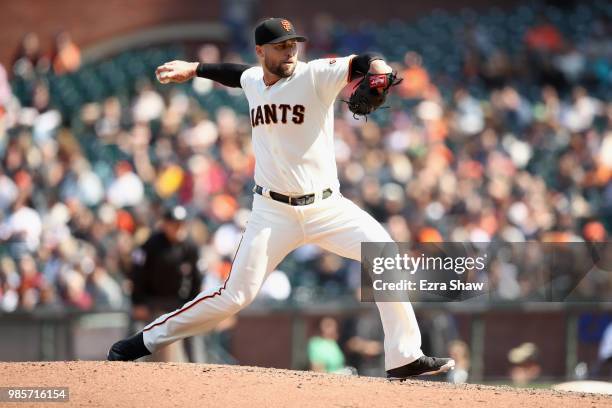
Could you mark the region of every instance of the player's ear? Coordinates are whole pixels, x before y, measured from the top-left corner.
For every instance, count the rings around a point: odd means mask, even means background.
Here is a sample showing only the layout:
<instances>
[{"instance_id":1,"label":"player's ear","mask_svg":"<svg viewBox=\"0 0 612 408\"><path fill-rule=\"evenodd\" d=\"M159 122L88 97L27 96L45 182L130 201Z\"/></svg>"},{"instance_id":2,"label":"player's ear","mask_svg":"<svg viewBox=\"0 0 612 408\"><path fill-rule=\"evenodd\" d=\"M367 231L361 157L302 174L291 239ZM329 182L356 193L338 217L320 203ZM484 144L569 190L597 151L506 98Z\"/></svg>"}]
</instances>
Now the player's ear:
<instances>
[{"instance_id":1,"label":"player's ear","mask_svg":"<svg viewBox=\"0 0 612 408\"><path fill-rule=\"evenodd\" d=\"M264 48L261 46L260 45L256 45L255 48L256 55L261 58L264 58Z\"/></svg>"}]
</instances>

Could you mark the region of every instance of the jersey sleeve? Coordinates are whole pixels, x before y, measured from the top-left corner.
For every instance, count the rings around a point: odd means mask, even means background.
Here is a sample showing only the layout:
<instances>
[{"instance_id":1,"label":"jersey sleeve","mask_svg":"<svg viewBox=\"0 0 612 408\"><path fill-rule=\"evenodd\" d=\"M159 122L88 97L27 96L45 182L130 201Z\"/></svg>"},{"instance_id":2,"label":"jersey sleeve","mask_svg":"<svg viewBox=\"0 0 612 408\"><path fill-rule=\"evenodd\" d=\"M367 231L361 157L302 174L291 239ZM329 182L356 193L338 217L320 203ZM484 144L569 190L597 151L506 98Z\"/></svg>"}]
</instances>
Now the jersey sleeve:
<instances>
[{"instance_id":1,"label":"jersey sleeve","mask_svg":"<svg viewBox=\"0 0 612 408\"><path fill-rule=\"evenodd\" d=\"M312 74L315 87L322 100L327 103L332 103L338 94L350 81L351 63L355 55L338 58L327 58L314 60L309 63Z\"/></svg>"},{"instance_id":2,"label":"jersey sleeve","mask_svg":"<svg viewBox=\"0 0 612 408\"><path fill-rule=\"evenodd\" d=\"M229 63L218 63L214 64L204 63L199 63L196 72L197 76L200 77L210 79L229 87L240 87L241 83L240 79L244 71L250 68L249 65Z\"/></svg>"},{"instance_id":3,"label":"jersey sleeve","mask_svg":"<svg viewBox=\"0 0 612 408\"><path fill-rule=\"evenodd\" d=\"M240 77L240 84L242 89L246 91L249 86L253 83L254 79L254 75L257 68L258 67L252 67L243 71Z\"/></svg>"}]
</instances>

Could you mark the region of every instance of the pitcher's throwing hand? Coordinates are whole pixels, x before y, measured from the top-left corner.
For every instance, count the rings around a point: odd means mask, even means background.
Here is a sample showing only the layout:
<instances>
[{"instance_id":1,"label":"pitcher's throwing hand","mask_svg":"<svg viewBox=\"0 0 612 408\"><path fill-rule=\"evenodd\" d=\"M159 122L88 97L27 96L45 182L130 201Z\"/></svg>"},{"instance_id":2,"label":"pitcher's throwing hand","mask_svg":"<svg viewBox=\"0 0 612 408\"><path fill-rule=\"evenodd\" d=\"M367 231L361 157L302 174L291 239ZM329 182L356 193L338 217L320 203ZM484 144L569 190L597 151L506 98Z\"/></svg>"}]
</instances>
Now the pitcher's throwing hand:
<instances>
[{"instance_id":1,"label":"pitcher's throwing hand","mask_svg":"<svg viewBox=\"0 0 612 408\"><path fill-rule=\"evenodd\" d=\"M189 80L196 76L196 71L198 64L197 62L189 62L176 60L174 61L168 62L160 66L156 70L156 77L160 83L165 84L172 82L181 83Z\"/></svg>"}]
</instances>

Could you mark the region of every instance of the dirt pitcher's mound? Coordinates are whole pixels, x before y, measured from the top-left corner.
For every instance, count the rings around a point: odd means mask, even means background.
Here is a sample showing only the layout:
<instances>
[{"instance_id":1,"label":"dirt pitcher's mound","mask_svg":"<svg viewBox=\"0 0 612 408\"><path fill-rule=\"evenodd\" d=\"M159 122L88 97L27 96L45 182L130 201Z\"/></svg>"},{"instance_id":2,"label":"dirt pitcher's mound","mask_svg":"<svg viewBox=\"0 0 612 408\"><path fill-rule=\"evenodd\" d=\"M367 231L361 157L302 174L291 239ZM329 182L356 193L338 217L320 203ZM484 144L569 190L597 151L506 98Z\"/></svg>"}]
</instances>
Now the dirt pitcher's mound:
<instances>
[{"instance_id":1,"label":"dirt pitcher's mound","mask_svg":"<svg viewBox=\"0 0 612 408\"><path fill-rule=\"evenodd\" d=\"M586 407L612 406L612 397L608 396L547 390L518 389L475 385L455 385L425 381L390 382L383 379L344 376L295 371L246 367L192 364L96 362L65 362L0 363L0 387L69 387L69 403L43 403L29 404L0 402L0 406L102 407L158 408L163 407L300 407L470 407L555 407L559 406Z\"/></svg>"}]
</instances>

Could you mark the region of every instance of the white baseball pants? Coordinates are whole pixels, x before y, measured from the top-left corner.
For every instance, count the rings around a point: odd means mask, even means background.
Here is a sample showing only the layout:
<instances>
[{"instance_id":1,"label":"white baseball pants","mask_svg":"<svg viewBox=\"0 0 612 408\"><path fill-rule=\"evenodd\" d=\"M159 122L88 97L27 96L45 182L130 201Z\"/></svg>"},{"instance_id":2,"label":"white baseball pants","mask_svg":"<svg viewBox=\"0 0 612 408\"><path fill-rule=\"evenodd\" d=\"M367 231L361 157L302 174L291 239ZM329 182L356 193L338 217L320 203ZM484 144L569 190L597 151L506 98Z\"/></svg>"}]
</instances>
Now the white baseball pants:
<instances>
[{"instance_id":1,"label":"white baseball pants","mask_svg":"<svg viewBox=\"0 0 612 408\"><path fill-rule=\"evenodd\" d=\"M255 194L252 212L238 249L228 277L223 286L215 291L203 292L177 310L159 317L143 329L144 341L147 348L152 352L177 340L210 330L221 321L250 304L254 299L269 273L274 270L286 255L301 245L312 243L341 256L360 261L361 255L361 242L392 242L391 237L373 217L336 191L329 197L304 206L292 206ZM386 371L410 363L423 355L421 348L421 336L413 309L409 302L377 302L385 335L384 345Z\"/></svg>"}]
</instances>

